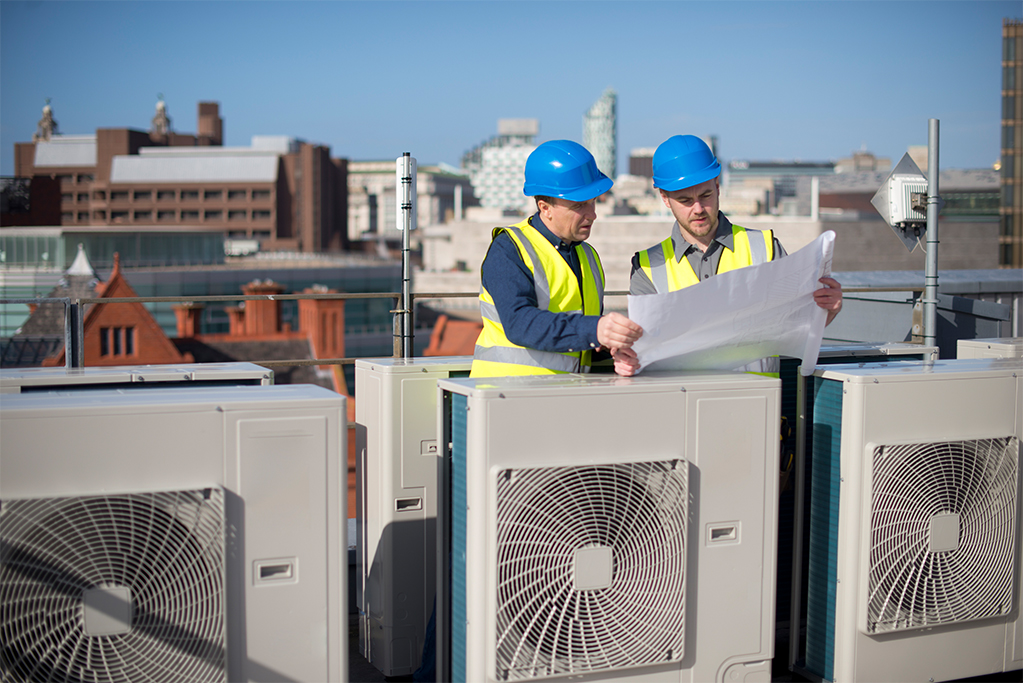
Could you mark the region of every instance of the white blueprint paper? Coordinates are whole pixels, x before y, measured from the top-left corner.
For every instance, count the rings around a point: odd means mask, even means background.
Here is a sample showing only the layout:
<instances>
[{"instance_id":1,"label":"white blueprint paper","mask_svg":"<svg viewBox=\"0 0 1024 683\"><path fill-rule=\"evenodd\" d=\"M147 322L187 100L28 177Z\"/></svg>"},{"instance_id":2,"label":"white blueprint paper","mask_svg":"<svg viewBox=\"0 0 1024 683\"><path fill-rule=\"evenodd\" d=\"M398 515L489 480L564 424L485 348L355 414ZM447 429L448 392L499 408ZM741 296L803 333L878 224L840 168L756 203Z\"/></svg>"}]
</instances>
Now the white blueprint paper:
<instances>
[{"instance_id":1,"label":"white blueprint paper","mask_svg":"<svg viewBox=\"0 0 1024 683\"><path fill-rule=\"evenodd\" d=\"M785 258L760 265L725 272L698 284L670 293L628 297L628 317L643 327L644 335L633 345L642 369L696 369L733 370L768 356L781 355L802 358L801 373L810 376L816 364L828 312L814 304L813 292L824 286L817 281L822 277L830 276L835 233L827 230L812 243Z\"/></svg>"}]
</instances>

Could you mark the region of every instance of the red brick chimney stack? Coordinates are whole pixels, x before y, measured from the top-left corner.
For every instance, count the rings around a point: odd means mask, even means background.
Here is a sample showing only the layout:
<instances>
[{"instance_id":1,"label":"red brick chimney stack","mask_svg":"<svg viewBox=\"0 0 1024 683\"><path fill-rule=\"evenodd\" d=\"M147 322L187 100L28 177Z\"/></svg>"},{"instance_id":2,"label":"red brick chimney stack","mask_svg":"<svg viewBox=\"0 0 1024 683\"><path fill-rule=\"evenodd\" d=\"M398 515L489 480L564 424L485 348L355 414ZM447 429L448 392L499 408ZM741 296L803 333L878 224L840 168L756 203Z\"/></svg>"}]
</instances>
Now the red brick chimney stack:
<instances>
[{"instance_id":1,"label":"red brick chimney stack","mask_svg":"<svg viewBox=\"0 0 1024 683\"><path fill-rule=\"evenodd\" d=\"M280 306L278 301L271 299L265 300L249 300L245 302L244 311L244 327L246 336L253 336L275 334L281 329L280 318ZM270 280L259 281L255 280L242 287L243 293L247 295L276 295L284 292L284 287Z\"/></svg>"}]
</instances>

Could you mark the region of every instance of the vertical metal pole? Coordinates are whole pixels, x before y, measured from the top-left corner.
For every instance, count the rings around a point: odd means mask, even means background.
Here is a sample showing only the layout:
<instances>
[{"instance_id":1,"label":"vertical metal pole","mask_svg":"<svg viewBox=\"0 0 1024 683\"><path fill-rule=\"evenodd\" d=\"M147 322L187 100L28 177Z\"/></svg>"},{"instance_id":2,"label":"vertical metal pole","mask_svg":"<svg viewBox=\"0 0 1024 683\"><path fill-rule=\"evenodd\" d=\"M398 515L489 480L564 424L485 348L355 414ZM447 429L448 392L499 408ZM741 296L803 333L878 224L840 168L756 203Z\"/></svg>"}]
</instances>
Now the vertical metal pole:
<instances>
[{"instance_id":1,"label":"vertical metal pole","mask_svg":"<svg viewBox=\"0 0 1024 683\"><path fill-rule=\"evenodd\" d=\"M402 301L400 306L402 319L402 353L404 358L411 358L413 354L413 345L410 246L411 232L415 227L415 181L416 165L409 152L405 152L399 161L400 167L401 226L403 233L402 266Z\"/></svg>"},{"instance_id":2,"label":"vertical metal pole","mask_svg":"<svg viewBox=\"0 0 1024 683\"><path fill-rule=\"evenodd\" d=\"M936 320L938 296L938 234L939 192L939 119L929 119L928 166L928 189L926 223L926 245L925 290L923 302L924 326L924 346L936 346Z\"/></svg>"},{"instance_id":3,"label":"vertical metal pole","mask_svg":"<svg viewBox=\"0 0 1024 683\"><path fill-rule=\"evenodd\" d=\"M796 392L797 418L795 427L796 431L796 441L793 466L794 470L793 537L789 639L789 670L793 671L801 657L801 632L803 548L805 472L806 444L806 378L798 371Z\"/></svg>"},{"instance_id":4,"label":"vertical metal pole","mask_svg":"<svg viewBox=\"0 0 1024 683\"><path fill-rule=\"evenodd\" d=\"M78 369L84 367L84 317L82 313L82 305L79 299L72 300L68 299L65 304L65 369Z\"/></svg>"}]
</instances>

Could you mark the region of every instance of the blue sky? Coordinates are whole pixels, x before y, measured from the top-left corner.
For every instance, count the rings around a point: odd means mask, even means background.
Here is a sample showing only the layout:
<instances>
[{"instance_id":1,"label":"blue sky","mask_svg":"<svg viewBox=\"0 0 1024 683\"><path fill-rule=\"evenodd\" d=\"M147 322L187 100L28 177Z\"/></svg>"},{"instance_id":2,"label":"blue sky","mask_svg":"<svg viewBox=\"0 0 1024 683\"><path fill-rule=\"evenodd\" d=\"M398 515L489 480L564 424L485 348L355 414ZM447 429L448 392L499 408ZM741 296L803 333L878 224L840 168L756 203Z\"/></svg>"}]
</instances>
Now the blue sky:
<instances>
[{"instance_id":1,"label":"blue sky","mask_svg":"<svg viewBox=\"0 0 1024 683\"><path fill-rule=\"evenodd\" d=\"M655 146L672 134L718 135L722 159L826 161L842 158L862 148L897 162L909 145L927 144L928 118L940 119L942 168L989 168L999 156L1002 18L1021 19L1020 1L852 1L752 2L606 1L424 2L356 1L23 2L0 0L0 175L13 175L13 143L30 140L48 96L63 134L90 134L98 127L148 128L159 92L163 94L175 131L195 133L197 101L218 100L225 123L225 145L246 146L253 135L288 135L331 146L332 155L354 159L391 159L408 150L422 164L444 162L458 166L462 153L495 133L498 118L539 118L541 140L567 138L582 141L582 114L610 86L618 92L619 173L625 170L630 148Z\"/></svg>"}]
</instances>

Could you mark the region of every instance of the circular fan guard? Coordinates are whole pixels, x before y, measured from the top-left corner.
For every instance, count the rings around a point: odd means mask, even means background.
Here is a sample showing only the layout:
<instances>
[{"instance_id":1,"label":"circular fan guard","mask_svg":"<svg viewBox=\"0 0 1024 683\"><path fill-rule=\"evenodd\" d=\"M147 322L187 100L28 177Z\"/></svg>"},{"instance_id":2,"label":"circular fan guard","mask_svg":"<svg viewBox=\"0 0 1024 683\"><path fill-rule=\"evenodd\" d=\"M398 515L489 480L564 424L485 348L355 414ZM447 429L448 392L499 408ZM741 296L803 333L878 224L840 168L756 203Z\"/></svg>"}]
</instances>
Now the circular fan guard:
<instances>
[{"instance_id":1,"label":"circular fan guard","mask_svg":"<svg viewBox=\"0 0 1024 683\"><path fill-rule=\"evenodd\" d=\"M225 681L224 532L223 492L219 489L197 491L4 501L0 509L3 549L0 570L0 668L5 681ZM84 593L95 588L126 587L131 595L131 625L113 636L88 633Z\"/></svg>"},{"instance_id":2,"label":"circular fan guard","mask_svg":"<svg viewBox=\"0 0 1024 683\"><path fill-rule=\"evenodd\" d=\"M967 621L1006 614L1011 607L1013 577L1017 468L1020 444L1016 438L1007 438L877 447L873 455L871 534L867 633L879 633ZM933 517L959 515L959 536L955 549L935 553L930 547L930 525Z\"/></svg>"},{"instance_id":3,"label":"circular fan guard","mask_svg":"<svg viewBox=\"0 0 1024 683\"><path fill-rule=\"evenodd\" d=\"M498 566L496 667L499 680L604 670L681 660L684 650L686 537L687 525L687 463L682 460L585 467L565 467L503 471L498 482ZM611 585L601 590L574 589L574 556L579 549L610 548L613 561Z\"/></svg>"}]
</instances>

